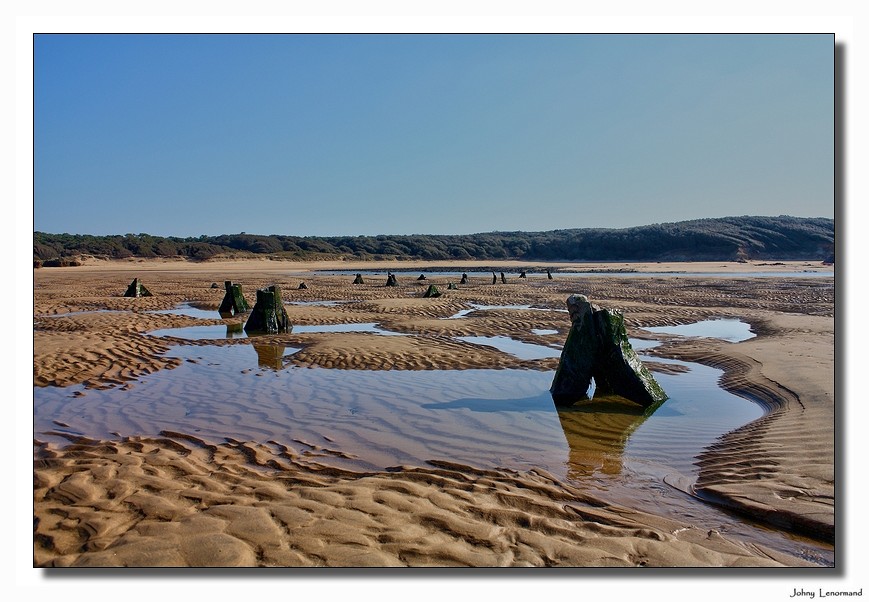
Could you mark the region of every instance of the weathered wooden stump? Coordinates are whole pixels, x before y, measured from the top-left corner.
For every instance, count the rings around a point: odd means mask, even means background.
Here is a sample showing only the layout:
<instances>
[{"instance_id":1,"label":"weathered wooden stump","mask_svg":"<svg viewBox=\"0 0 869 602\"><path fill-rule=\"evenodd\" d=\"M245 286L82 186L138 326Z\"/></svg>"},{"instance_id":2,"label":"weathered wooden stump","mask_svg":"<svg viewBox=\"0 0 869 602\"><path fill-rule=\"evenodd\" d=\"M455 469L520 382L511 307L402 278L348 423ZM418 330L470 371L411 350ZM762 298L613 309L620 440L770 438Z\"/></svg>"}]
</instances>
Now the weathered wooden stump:
<instances>
[{"instance_id":1,"label":"weathered wooden stump","mask_svg":"<svg viewBox=\"0 0 869 602\"><path fill-rule=\"evenodd\" d=\"M363 284L364 284L364 281L362 277L361 273L357 273L355 278L353 282L354 285Z\"/></svg>"},{"instance_id":2,"label":"weathered wooden stump","mask_svg":"<svg viewBox=\"0 0 869 602\"><path fill-rule=\"evenodd\" d=\"M138 278L135 278L130 284L124 294L124 297L147 297L152 296L151 292L143 285L140 283Z\"/></svg>"},{"instance_id":3,"label":"weathered wooden stump","mask_svg":"<svg viewBox=\"0 0 869 602\"><path fill-rule=\"evenodd\" d=\"M298 287L299 290L303 290L308 289L308 288L305 282L301 282Z\"/></svg>"},{"instance_id":4,"label":"weathered wooden stump","mask_svg":"<svg viewBox=\"0 0 869 602\"><path fill-rule=\"evenodd\" d=\"M292 328L288 315L283 305L280 289L276 284L263 289L257 290L256 302L244 328L247 333L272 333L290 332Z\"/></svg>"},{"instance_id":5,"label":"weathered wooden stump","mask_svg":"<svg viewBox=\"0 0 869 602\"><path fill-rule=\"evenodd\" d=\"M603 309L593 304L583 295L573 295L566 300L572 324L562 351L560 362L550 389L554 402L559 405L568 405L587 398L587 392L593 377L596 384L595 397L611 394L620 396L647 408L659 404L667 399L667 395L638 357L629 342L625 327L623 314L617 310Z\"/></svg>"},{"instance_id":6,"label":"weathered wooden stump","mask_svg":"<svg viewBox=\"0 0 869 602\"><path fill-rule=\"evenodd\" d=\"M424 274L420 274L420 276L416 279L419 281L421 281L426 280L426 276Z\"/></svg>"},{"instance_id":7,"label":"weathered wooden stump","mask_svg":"<svg viewBox=\"0 0 869 602\"><path fill-rule=\"evenodd\" d=\"M500 276L502 283L506 284L507 282L504 272L502 272L501 271Z\"/></svg>"},{"instance_id":8,"label":"weathered wooden stump","mask_svg":"<svg viewBox=\"0 0 869 602\"><path fill-rule=\"evenodd\" d=\"M526 273L526 271L521 271L519 275L519 278L523 278L523 279L527 278Z\"/></svg>"},{"instance_id":9,"label":"weathered wooden stump","mask_svg":"<svg viewBox=\"0 0 869 602\"><path fill-rule=\"evenodd\" d=\"M467 273L463 273L461 278L460 283L461 284L463 285L468 284L468 277Z\"/></svg>"},{"instance_id":10,"label":"weathered wooden stump","mask_svg":"<svg viewBox=\"0 0 869 602\"><path fill-rule=\"evenodd\" d=\"M497 277L494 271L493 273L493 285L497 284Z\"/></svg>"},{"instance_id":11,"label":"weathered wooden stump","mask_svg":"<svg viewBox=\"0 0 869 602\"><path fill-rule=\"evenodd\" d=\"M547 269L547 276L550 281L551 279L552 281L553 277L549 269Z\"/></svg>"},{"instance_id":12,"label":"weathered wooden stump","mask_svg":"<svg viewBox=\"0 0 869 602\"><path fill-rule=\"evenodd\" d=\"M385 286L389 287L393 287L397 286L397 280L395 275L389 272Z\"/></svg>"},{"instance_id":13,"label":"weathered wooden stump","mask_svg":"<svg viewBox=\"0 0 869 602\"><path fill-rule=\"evenodd\" d=\"M225 281L225 295L218 309L219 314L223 317L228 317L249 311L250 308L243 295L241 284L235 284L231 281Z\"/></svg>"}]
</instances>

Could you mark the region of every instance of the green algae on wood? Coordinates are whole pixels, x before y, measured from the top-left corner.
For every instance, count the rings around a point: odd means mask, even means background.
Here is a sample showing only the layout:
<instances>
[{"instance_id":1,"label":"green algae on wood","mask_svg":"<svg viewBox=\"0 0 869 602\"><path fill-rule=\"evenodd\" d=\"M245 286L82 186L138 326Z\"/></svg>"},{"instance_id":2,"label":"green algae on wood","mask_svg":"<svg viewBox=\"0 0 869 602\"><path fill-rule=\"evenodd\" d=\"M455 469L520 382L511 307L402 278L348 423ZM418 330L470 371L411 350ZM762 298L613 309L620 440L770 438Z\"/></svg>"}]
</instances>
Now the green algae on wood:
<instances>
[{"instance_id":1,"label":"green algae on wood","mask_svg":"<svg viewBox=\"0 0 869 602\"><path fill-rule=\"evenodd\" d=\"M153 295L145 286L140 283L138 278L135 278L130 284L125 292L124 297L148 297Z\"/></svg>"},{"instance_id":2,"label":"green algae on wood","mask_svg":"<svg viewBox=\"0 0 869 602\"><path fill-rule=\"evenodd\" d=\"M593 377L596 385L595 396L618 395L647 408L658 405L668 398L666 394L632 348L628 339L622 311L603 309L593 304L583 295L573 295L566 300L572 324L562 351L561 359L550 389L553 399L557 405L569 405L587 398L587 392Z\"/></svg>"},{"instance_id":3,"label":"green algae on wood","mask_svg":"<svg viewBox=\"0 0 869 602\"><path fill-rule=\"evenodd\" d=\"M226 317L249 311L250 308L243 295L241 284L235 284L230 281L225 281L225 286L226 292L218 311L220 315Z\"/></svg>"},{"instance_id":4,"label":"green algae on wood","mask_svg":"<svg viewBox=\"0 0 869 602\"><path fill-rule=\"evenodd\" d=\"M256 302L244 327L245 333L267 333L272 334L277 333L290 332L292 328L288 315L283 305L280 288L275 284L264 289L257 290Z\"/></svg>"}]
</instances>

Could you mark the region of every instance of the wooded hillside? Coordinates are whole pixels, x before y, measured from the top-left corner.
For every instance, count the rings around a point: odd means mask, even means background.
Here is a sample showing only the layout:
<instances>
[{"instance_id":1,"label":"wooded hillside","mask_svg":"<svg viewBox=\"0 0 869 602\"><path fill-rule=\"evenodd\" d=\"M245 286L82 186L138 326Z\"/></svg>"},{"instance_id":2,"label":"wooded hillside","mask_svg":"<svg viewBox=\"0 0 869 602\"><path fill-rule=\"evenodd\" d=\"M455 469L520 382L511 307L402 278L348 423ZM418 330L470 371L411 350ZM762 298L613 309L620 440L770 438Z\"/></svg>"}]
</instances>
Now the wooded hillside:
<instances>
[{"instance_id":1,"label":"wooded hillside","mask_svg":"<svg viewBox=\"0 0 869 602\"><path fill-rule=\"evenodd\" d=\"M588 261L730 261L742 259L826 260L832 257L834 246L834 222L828 218L768 217L743 216L686 221L620 229L570 229L539 232L494 232L466 235L403 235L308 237L277 235L232 234L183 238L134 234L103 236L34 232L34 261L69 259L83 254L113 258L140 257L180 257L201 260L222 256L267 255L277 259L300 260L345 258L362 259L459 260L465 259L492 260L498 259Z\"/></svg>"}]
</instances>

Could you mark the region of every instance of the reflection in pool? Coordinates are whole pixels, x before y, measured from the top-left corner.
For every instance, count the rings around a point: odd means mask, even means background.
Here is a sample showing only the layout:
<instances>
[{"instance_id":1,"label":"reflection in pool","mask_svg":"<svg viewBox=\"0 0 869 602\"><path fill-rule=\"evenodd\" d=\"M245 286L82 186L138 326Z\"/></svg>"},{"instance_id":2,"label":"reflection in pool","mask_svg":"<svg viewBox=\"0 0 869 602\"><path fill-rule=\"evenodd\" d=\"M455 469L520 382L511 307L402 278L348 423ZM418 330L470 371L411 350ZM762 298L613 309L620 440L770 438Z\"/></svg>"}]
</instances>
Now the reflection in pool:
<instances>
[{"instance_id":1,"label":"reflection in pool","mask_svg":"<svg viewBox=\"0 0 869 602\"><path fill-rule=\"evenodd\" d=\"M648 327L642 328L649 332L661 334L670 334L689 337L716 338L731 342L738 342L747 340L756 336L750 329L750 325L737 319L712 319L684 325L655 327Z\"/></svg>"}]
</instances>

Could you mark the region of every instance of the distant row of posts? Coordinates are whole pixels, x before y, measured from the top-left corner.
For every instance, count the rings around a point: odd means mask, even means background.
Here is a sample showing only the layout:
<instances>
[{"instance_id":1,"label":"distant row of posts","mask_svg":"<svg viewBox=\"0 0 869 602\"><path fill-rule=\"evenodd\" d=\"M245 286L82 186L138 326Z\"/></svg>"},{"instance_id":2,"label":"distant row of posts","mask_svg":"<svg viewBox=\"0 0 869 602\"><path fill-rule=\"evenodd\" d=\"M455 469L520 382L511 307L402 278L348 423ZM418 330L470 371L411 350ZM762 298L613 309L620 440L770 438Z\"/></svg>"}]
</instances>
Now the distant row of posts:
<instances>
[{"instance_id":1,"label":"distant row of posts","mask_svg":"<svg viewBox=\"0 0 869 602\"><path fill-rule=\"evenodd\" d=\"M390 287L398 286L396 275L388 271L385 286ZM361 285L366 284L361 273L357 273L353 281L353 285ZM459 284L466 285L469 283L469 278L467 273L463 273ZM504 272L500 272L500 281L504 284L508 283ZM423 281L427 280L426 274L420 274L416 281ZM518 277L522 279L527 279L527 275L526 271L521 271ZM493 271L493 285L498 283L498 275ZM551 272L548 268L546 272L548 280L553 280ZM455 284L449 283L449 288L455 288Z\"/></svg>"}]
</instances>

